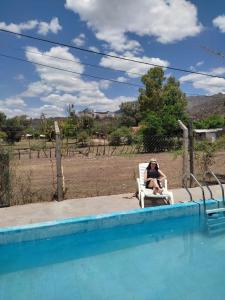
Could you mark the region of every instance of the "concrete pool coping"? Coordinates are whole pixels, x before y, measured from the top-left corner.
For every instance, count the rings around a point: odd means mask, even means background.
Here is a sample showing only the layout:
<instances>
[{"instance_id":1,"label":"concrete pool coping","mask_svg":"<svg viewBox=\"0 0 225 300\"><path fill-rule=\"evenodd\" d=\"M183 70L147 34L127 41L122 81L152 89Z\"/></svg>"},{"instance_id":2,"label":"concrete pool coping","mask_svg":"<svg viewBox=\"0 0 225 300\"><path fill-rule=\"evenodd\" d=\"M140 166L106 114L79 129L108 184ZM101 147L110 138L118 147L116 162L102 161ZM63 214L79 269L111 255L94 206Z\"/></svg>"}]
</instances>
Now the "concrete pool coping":
<instances>
[{"instance_id":1,"label":"concrete pool coping","mask_svg":"<svg viewBox=\"0 0 225 300\"><path fill-rule=\"evenodd\" d=\"M29 241L34 241L44 239L49 239L62 236L84 233L96 230L110 229L111 228L150 222L152 224L158 221L167 220L173 220L178 218L193 217L191 223L192 224L197 222L200 227L203 214L203 201L180 203L172 205L167 205L151 207L143 209L139 208L134 210L117 212L109 214L105 214L81 217L77 218L70 218L46 222L25 225L21 226L7 227L0 228L0 245L11 244ZM212 208L217 206L216 200L207 200L207 207Z\"/></svg>"},{"instance_id":2,"label":"concrete pool coping","mask_svg":"<svg viewBox=\"0 0 225 300\"><path fill-rule=\"evenodd\" d=\"M117 213L123 211L129 211L139 209L139 202L132 192L127 194L115 195L95 197L74 199L65 200L61 202L44 202L22 205L3 208L0 209L0 228L18 226L30 224L60 220L70 218L76 218L86 216ZM189 196L184 188L179 189L172 189L176 203L190 201ZM221 199L221 191L219 185L211 186L214 198ZM192 188L191 191L193 195L193 199L202 199L201 189L197 188ZM206 189L206 199L211 198L209 193Z\"/></svg>"}]
</instances>

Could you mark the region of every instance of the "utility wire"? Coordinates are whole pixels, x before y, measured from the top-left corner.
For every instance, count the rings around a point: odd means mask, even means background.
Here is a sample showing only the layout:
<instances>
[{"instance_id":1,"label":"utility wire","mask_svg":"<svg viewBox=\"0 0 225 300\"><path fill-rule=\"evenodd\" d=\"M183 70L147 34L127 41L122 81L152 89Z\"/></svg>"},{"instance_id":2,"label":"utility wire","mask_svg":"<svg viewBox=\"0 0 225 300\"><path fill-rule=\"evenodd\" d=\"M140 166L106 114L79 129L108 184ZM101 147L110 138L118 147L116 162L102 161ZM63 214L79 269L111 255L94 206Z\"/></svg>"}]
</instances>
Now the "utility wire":
<instances>
[{"instance_id":1,"label":"utility wire","mask_svg":"<svg viewBox=\"0 0 225 300\"><path fill-rule=\"evenodd\" d=\"M41 66L62 71L69 73L86 77L88 77L101 80L108 81L113 83L122 84L134 87L143 88L143 86L137 84L126 82L119 81L114 79L108 79L104 77L97 76L85 73L75 72L77 71L68 70L61 68L56 67L32 61L31 61L17 57L8 55L1 53L0 52L0 57L4 57L6 58L15 60ZM185 83L189 82L192 83L192 80L186 80ZM223 79L225 79L225 77L220 77ZM73 79L72 76L71 78Z\"/></svg>"},{"instance_id":2,"label":"utility wire","mask_svg":"<svg viewBox=\"0 0 225 300\"><path fill-rule=\"evenodd\" d=\"M216 50L212 49L211 49L208 47L203 45L203 46L200 47L202 48L211 54L213 54L219 56L223 58L225 58L225 54L221 51Z\"/></svg>"},{"instance_id":3,"label":"utility wire","mask_svg":"<svg viewBox=\"0 0 225 300\"><path fill-rule=\"evenodd\" d=\"M44 56L48 57L53 58L64 61L67 61L78 64L92 67L94 68L105 69L113 71L123 72L129 74L141 76L145 75L142 73L132 72L120 69L114 68L113 69L109 67L93 64L75 61L71 59L64 58L56 56L49 55L42 52L41 53L34 51L28 50L26 49L25 51L29 53L38 54L36 55ZM23 51L23 50L18 48L13 48L16 50L18 50Z\"/></svg>"},{"instance_id":4,"label":"utility wire","mask_svg":"<svg viewBox=\"0 0 225 300\"><path fill-rule=\"evenodd\" d=\"M25 34L19 33L18 33L4 29L0 29L1 32L12 34L19 36L24 37L31 39L49 43L66 47L90 53L108 57L137 63L156 67L160 67L165 68L171 70L183 72L185 73L196 74L204 76L216 78L225 79L225 77L213 75L211 74L193 71L185 69L178 68L166 66L164 66L143 61L139 60L132 59L127 57L113 55L111 54L107 54L103 52L91 50L86 48L83 48L64 43L46 39L40 38Z\"/></svg>"},{"instance_id":5,"label":"utility wire","mask_svg":"<svg viewBox=\"0 0 225 300\"><path fill-rule=\"evenodd\" d=\"M51 66L40 63L35 62L13 56L8 55L0 53L0 56L3 57L10 59L11 59L24 62L41 66L54 69L57 70L63 71L65 72L74 74L86 77L88 77L101 80L107 81L119 84L129 85L130 86L142 88L142 86L137 84L126 82L122 82L117 80L104 78L105 77L96 76L85 73L82 73L74 71L68 70L61 68Z\"/></svg>"}]
</instances>

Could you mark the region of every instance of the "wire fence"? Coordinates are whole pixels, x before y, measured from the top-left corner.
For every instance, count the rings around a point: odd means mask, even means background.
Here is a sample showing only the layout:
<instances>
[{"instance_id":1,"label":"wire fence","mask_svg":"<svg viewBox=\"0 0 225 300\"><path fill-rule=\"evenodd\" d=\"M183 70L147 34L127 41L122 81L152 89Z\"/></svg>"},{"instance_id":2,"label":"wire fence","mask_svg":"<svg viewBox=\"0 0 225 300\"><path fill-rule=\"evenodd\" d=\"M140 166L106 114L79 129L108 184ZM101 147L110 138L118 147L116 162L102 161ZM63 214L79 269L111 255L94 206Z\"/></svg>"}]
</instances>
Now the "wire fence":
<instances>
[{"instance_id":1,"label":"wire fence","mask_svg":"<svg viewBox=\"0 0 225 300\"><path fill-rule=\"evenodd\" d=\"M146 153L155 153L171 151L175 151L182 148L182 138L178 137L160 136L147 136L141 142L137 143L128 143L125 138L119 145L113 145L106 139L91 139L88 141L81 142L62 139L62 157L88 157L111 156L126 155ZM29 144L24 147L25 143L23 142L16 143L12 146L6 145L2 146L10 150L14 158L19 159L35 159L46 158L50 159L55 157L55 141L46 142L35 140L37 141L30 141Z\"/></svg>"}]
</instances>

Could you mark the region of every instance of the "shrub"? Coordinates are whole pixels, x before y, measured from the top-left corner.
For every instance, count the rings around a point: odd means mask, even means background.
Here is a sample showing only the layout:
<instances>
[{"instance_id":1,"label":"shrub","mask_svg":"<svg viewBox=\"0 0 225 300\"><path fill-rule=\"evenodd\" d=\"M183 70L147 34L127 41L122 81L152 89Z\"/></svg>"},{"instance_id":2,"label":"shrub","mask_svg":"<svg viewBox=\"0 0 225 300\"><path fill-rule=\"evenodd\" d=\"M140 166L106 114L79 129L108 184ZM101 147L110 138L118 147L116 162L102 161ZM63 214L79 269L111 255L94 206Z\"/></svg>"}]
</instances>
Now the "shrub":
<instances>
[{"instance_id":1,"label":"shrub","mask_svg":"<svg viewBox=\"0 0 225 300\"><path fill-rule=\"evenodd\" d=\"M125 144L129 145L132 144L133 140L133 135L130 129L126 127L122 127L118 129L111 133L109 140L110 141L110 145L117 146L122 145L120 144Z\"/></svg>"}]
</instances>

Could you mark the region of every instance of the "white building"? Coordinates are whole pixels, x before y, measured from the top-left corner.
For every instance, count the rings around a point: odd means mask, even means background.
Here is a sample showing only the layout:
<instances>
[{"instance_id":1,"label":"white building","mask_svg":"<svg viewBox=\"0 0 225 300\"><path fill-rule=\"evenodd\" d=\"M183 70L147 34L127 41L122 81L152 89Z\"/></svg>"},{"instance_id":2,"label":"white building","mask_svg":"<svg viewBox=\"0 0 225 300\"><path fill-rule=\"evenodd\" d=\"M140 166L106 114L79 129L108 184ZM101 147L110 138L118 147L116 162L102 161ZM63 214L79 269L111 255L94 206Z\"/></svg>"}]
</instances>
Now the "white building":
<instances>
[{"instance_id":1,"label":"white building","mask_svg":"<svg viewBox=\"0 0 225 300\"><path fill-rule=\"evenodd\" d=\"M201 140L205 140L205 139L210 141L213 142L220 136L221 136L222 132L223 132L223 128L217 128L215 129L194 129L194 131L196 138L200 139Z\"/></svg>"}]
</instances>

